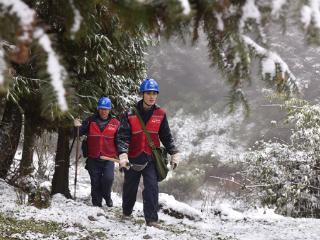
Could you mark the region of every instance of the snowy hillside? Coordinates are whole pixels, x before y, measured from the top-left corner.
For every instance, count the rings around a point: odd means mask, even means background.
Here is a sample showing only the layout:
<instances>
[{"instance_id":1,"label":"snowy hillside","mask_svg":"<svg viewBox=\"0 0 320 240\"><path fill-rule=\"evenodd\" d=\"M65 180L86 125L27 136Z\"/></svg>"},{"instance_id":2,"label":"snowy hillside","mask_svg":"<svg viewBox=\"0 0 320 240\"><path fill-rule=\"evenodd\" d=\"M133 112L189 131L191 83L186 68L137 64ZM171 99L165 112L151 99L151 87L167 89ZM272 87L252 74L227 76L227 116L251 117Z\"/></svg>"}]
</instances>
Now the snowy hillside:
<instances>
[{"instance_id":1,"label":"snowy hillside","mask_svg":"<svg viewBox=\"0 0 320 240\"><path fill-rule=\"evenodd\" d=\"M240 124L243 120L243 115L241 111L234 114L218 114L211 108L200 114L196 115L185 113L182 109L178 111L170 121L170 125L182 155L186 160L191 154L204 155L210 154L213 157L218 157L223 162L228 162L234 158L238 158L245 147L245 141L240 141L239 137L235 137L235 131L240 128Z\"/></svg>"}]
</instances>

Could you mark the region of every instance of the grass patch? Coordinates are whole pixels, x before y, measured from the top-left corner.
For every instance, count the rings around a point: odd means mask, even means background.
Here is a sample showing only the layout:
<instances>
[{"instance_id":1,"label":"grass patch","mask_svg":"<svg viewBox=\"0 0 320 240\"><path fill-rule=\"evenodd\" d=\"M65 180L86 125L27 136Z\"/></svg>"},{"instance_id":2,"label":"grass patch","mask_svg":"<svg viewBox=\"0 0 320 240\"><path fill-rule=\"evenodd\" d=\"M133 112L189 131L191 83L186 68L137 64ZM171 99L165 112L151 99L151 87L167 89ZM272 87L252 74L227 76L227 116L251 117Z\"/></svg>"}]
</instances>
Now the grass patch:
<instances>
[{"instance_id":1,"label":"grass patch","mask_svg":"<svg viewBox=\"0 0 320 240\"><path fill-rule=\"evenodd\" d=\"M23 220L18 220L14 218L8 217L0 213L0 235L9 237L13 235L14 234L25 234L26 232L30 232L39 233L45 235L49 235L53 233L59 233L59 236L64 237L62 232L61 234L62 228L58 223L41 221L37 221L33 219Z\"/></svg>"},{"instance_id":2,"label":"grass patch","mask_svg":"<svg viewBox=\"0 0 320 240\"><path fill-rule=\"evenodd\" d=\"M22 239L18 236L24 236L27 234L31 234L39 237L42 239L49 238L53 236L58 237L58 239L65 239L71 236L77 236L77 232L66 232L62 224L54 222L50 222L34 220L33 218L25 220L20 220L7 216L0 212L0 240L13 240ZM86 236L81 236L77 239L90 239L92 236L97 237L100 239L107 239L107 237L104 233L99 231L95 232L86 230L83 226L73 226L77 228L83 233L87 232Z\"/></svg>"}]
</instances>

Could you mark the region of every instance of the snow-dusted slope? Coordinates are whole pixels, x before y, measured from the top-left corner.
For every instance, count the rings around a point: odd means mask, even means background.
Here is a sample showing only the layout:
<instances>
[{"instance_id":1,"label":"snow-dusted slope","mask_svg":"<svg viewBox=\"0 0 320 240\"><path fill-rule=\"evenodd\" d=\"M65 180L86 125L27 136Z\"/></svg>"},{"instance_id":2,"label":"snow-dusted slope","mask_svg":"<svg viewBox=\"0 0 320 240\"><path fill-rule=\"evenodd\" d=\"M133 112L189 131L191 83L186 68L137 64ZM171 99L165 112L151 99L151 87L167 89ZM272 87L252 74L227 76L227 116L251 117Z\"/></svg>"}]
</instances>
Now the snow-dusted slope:
<instances>
[{"instance_id":1,"label":"snow-dusted slope","mask_svg":"<svg viewBox=\"0 0 320 240\"><path fill-rule=\"evenodd\" d=\"M224 162L230 161L232 159L238 157L243 150L245 145L244 141L240 142L240 140L234 136L235 129L239 128L240 124L243 119L243 115L240 111L234 114L218 114L212 109L208 109L208 110L198 115L186 114L183 110L179 110L171 120L170 118L170 125L177 141L177 145L184 159L188 159L191 154L202 155L211 154L211 156L216 156Z\"/></svg>"},{"instance_id":2,"label":"snow-dusted slope","mask_svg":"<svg viewBox=\"0 0 320 240\"><path fill-rule=\"evenodd\" d=\"M1 225L5 224L0 221L0 237L7 239L122 239L221 239L230 240L234 239L249 240L265 239L266 240L309 239L311 240L320 239L320 230L319 228L320 220L316 219L294 219L284 217L274 214L272 210L263 211L262 209L243 212L239 212L231 208L231 205L224 203L217 204L208 208L206 212L201 212L183 203L176 201L173 197L166 194L160 194L160 203L166 208L173 208L187 214L194 216L196 220L190 220L186 218L178 219L167 215L160 211L161 229L157 229L153 227L147 227L144 222L141 203L137 203L134 210L133 218L130 220L121 221L121 198L115 194L112 195L115 205L113 208L98 208L88 205L85 198L80 198L76 201L66 199L61 195L54 195L51 206L46 209L38 209L32 206L25 205L18 205L16 202L16 194L13 188L0 179L0 214L9 217L19 219L32 219L32 221L44 220L48 222L54 221L61 224L61 229L60 233L55 232L48 235L39 233L32 229L22 234L16 234L12 236L5 235L5 231ZM85 185L79 188L80 195L84 196L83 188ZM66 234L61 235L62 231Z\"/></svg>"}]
</instances>

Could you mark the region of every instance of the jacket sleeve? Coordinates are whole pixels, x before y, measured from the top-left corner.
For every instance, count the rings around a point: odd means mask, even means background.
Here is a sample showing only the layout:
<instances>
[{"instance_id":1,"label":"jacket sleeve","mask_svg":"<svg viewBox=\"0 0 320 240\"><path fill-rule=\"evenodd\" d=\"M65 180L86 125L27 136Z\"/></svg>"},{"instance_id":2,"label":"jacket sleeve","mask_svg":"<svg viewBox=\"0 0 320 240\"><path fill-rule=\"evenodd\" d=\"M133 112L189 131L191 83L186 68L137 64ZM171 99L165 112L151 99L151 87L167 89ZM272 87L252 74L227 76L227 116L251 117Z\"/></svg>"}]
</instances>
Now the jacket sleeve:
<instances>
[{"instance_id":1,"label":"jacket sleeve","mask_svg":"<svg viewBox=\"0 0 320 240\"><path fill-rule=\"evenodd\" d=\"M130 140L131 138L131 127L128 119L128 115L129 114L125 113L121 116L120 121L120 125L118 129L115 141L115 143L117 147L118 154L124 153L128 153Z\"/></svg>"},{"instance_id":2,"label":"jacket sleeve","mask_svg":"<svg viewBox=\"0 0 320 240\"><path fill-rule=\"evenodd\" d=\"M172 136L171 132L166 115L166 113L160 127L159 132L159 136L160 140L166 149L169 154L171 155L179 152L174 143L174 140Z\"/></svg>"}]
</instances>

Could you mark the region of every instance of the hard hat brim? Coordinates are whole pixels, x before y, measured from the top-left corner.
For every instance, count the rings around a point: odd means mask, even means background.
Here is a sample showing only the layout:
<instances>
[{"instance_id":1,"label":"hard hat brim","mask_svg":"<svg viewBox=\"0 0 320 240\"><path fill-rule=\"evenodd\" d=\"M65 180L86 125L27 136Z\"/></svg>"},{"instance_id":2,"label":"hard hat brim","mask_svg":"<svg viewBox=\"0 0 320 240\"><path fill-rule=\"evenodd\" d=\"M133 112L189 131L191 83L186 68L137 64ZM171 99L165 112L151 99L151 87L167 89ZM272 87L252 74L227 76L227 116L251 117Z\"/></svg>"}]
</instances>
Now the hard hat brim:
<instances>
[{"instance_id":1,"label":"hard hat brim","mask_svg":"<svg viewBox=\"0 0 320 240\"><path fill-rule=\"evenodd\" d=\"M157 89L146 89L139 92L141 93L145 92L149 92L153 91L159 93L159 90Z\"/></svg>"}]
</instances>

